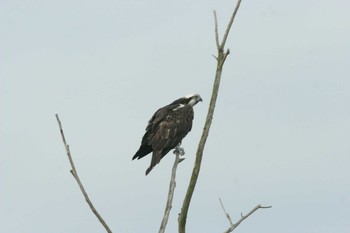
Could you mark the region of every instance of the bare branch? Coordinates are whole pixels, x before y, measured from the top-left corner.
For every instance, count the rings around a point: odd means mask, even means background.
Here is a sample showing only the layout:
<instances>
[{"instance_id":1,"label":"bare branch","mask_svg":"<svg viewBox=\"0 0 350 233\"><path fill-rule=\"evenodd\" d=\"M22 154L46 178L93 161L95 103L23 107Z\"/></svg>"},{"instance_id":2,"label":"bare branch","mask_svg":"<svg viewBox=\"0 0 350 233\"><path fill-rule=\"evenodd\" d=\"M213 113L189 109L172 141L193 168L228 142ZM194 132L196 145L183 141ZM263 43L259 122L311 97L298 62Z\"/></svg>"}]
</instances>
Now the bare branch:
<instances>
[{"instance_id":1,"label":"bare branch","mask_svg":"<svg viewBox=\"0 0 350 233\"><path fill-rule=\"evenodd\" d=\"M273 206L264 206L258 205L254 208L246 215L243 215L241 212L241 218L235 223L233 223L231 218L230 217L230 216L226 211L223 204L221 199L219 198L220 203L223 210L230 224L230 226L226 231L225 229L224 233L229 233L233 231L235 229L246 219L251 215L257 210L260 209L270 208Z\"/></svg>"},{"instance_id":2,"label":"bare branch","mask_svg":"<svg viewBox=\"0 0 350 233\"><path fill-rule=\"evenodd\" d=\"M71 167L71 169L70 171L73 176L78 184L81 191L85 198L85 199L89 206L92 211L108 233L112 233L112 232L106 223L95 208L91 201L90 200L86 191L85 190L85 189L81 182L75 167L71 154L70 150L65 138L61 122L59 118L58 114L56 114L56 117L59 127L62 138L66 151Z\"/></svg>"},{"instance_id":3,"label":"bare branch","mask_svg":"<svg viewBox=\"0 0 350 233\"><path fill-rule=\"evenodd\" d=\"M223 204L221 198L219 198L220 203L223 210L230 224L230 226L234 225L230 216L225 209Z\"/></svg>"},{"instance_id":4,"label":"bare branch","mask_svg":"<svg viewBox=\"0 0 350 233\"><path fill-rule=\"evenodd\" d=\"M218 28L218 24L217 17L215 9L213 12L214 16L215 30L215 38L216 44L218 51L220 48L219 37Z\"/></svg>"},{"instance_id":5,"label":"bare branch","mask_svg":"<svg viewBox=\"0 0 350 233\"><path fill-rule=\"evenodd\" d=\"M164 214L159 231L159 233L164 233L168 220L172 206L173 199L175 187L176 187L176 180L175 182L177 167L180 162L184 160L182 157L180 160L180 154L178 149L179 145L178 145L175 150L175 160L172 169L171 178L169 188L167 201L165 210Z\"/></svg>"},{"instance_id":6,"label":"bare branch","mask_svg":"<svg viewBox=\"0 0 350 233\"><path fill-rule=\"evenodd\" d=\"M239 8L241 3L241 0L237 0L236 6L234 11L232 15L228 25L225 32L221 45L222 50L225 47L226 41L230 31L232 25Z\"/></svg>"},{"instance_id":7,"label":"bare branch","mask_svg":"<svg viewBox=\"0 0 350 233\"><path fill-rule=\"evenodd\" d=\"M186 223L188 211L191 200L197 181L199 175L204 148L208 137L214 113L217 98L221 79L223 65L230 51L224 52L224 47L231 27L234 19L239 7L241 0L238 0L236 7L232 15L224 36L222 44L218 46L218 39L217 20L215 11L214 15L216 30L215 28L216 42L218 51L217 60L217 65L213 87L212 94L206 119L204 127L200 141L197 149L195 162L190 181L187 190L179 216L178 221L178 229L179 233L185 233L186 229Z\"/></svg>"}]
</instances>

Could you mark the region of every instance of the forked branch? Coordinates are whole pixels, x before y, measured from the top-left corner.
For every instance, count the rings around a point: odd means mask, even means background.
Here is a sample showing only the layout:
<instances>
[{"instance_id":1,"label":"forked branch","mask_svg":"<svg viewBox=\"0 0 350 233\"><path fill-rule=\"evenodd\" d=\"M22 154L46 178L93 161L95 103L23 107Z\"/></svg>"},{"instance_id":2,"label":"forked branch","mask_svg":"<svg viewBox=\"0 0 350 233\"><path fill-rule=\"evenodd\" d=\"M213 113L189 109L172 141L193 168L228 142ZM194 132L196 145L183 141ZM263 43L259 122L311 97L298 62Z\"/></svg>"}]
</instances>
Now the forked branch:
<instances>
[{"instance_id":1,"label":"forked branch","mask_svg":"<svg viewBox=\"0 0 350 233\"><path fill-rule=\"evenodd\" d=\"M211 125L212 121L217 98L221 79L223 65L226 59L230 52L228 49L225 53L224 50L225 44L229 34L231 27L240 5L241 1L242 0L238 0L234 11L229 22L222 41L220 45L219 41L218 26L216 14L214 10L215 30L215 39L217 47L217 56L215 56L217 61L217 65L210 103L204 127L197 151L196 156L195 162L190 181L188 187L179 216L178 221L178 227L179 233L185 233L187 215L192 196L194 191L199 174L200 170L203 153L204 149Z\"/></svg>"},{"instance_id":2,"label":"forked branch","mask_svg":"<svg viewBox=\"0 0 350 233\"><path fill-rule=\"evenodd\" d=\"M244 215L241 212L241 218L235 223L233 223L231 218L229 214L227 213L225 209L222 201L220 197L219 200L222 208L224 212L226 217L228 220L230 224L230 226L226 231L225 229L224 233L229 233L233 231L235 229L246 219L256 211L259 209L263 209L270 208L273 206L264 206L258 205L249 212L248 214Z\"/></svg>"},{"instance_id":3,"label":"forked branch","mask_svg":"<svg viewBox=\"0 0 350 233\"><path fill-rule=\"evenodd\" d=\"M81 182L75 167L71 154L70 150L65 138L61 122L59 118L58 114L56 114L56 117L59 127L62 138L71 167L71 169L70 171L74 178L78 184L81 191L85 198L85 199L89 206L92 211L108 233L112 233L112 232L104 220L100 215L90 200L88 195L84 187Z\"/></svg>"}]
</instances>

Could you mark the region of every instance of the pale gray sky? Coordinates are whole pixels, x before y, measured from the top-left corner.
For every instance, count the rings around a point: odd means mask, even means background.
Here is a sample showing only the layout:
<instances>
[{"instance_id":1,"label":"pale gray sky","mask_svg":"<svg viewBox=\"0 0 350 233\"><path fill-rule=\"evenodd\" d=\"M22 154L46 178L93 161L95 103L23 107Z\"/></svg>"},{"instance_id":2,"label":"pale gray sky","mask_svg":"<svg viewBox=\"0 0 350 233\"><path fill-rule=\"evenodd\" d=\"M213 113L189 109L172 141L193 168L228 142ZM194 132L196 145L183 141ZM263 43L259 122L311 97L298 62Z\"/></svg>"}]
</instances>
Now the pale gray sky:
<instances>
[{"instance_id":1,"label":"pale gray sky","mask_svg":"<svg viewBox=\"0 0 350 233\"><path fill-rule=\"evenodd\" d=\"M208 107L215 68L215 47L212 10L217 9L221 36L234 7L235 1L168 1L152 0L148 1L104 0L78 1L1 0L0 5L0 101L1 106L0 209L0 233L47 233L104 232L86 204L71 174L54 115L59 112L79 174L92 200L114 232L157 232L163 212L173 158L170 153L146 178L144 173L150 162L150 157L137 161L130 160L138 148L148 120L156 109L188 93L199 93L205 101L196 106L193 130L183 143L186 151L186 160L179 166L175 198L167 233L177 233L177 218L193 166L196 149ZM229 226L218 202L220 196L233 219L238 219L241 212L245 213L257 204L272 205L272 209L259 211L240 226L237 232L290 233L309 233L350 232L350 110L349 106L350 94L350 2L346 0L243 1L226 46L232 51L224 67L223 79L211 132L207 143L201 172L190 209L187 228L189 232L221 232Z\"/></svg>"}]
</instances>

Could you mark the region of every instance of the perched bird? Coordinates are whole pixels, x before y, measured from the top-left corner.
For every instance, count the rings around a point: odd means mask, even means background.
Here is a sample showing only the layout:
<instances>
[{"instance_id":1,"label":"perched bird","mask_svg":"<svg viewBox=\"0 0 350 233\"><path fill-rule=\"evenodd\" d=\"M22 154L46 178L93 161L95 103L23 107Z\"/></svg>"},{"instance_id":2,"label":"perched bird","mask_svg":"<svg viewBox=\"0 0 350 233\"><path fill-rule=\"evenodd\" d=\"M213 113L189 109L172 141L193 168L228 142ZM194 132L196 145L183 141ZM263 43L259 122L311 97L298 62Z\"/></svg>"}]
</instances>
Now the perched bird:
<instances>
[{"instance_id":1,"label":"perched bird","mask_svg":"<svg viewBox=\"0 0 350 233\"><path fill-rule=\"evenodd\" d=\"M140 147L132 159L139 159L152 152L152 158L150 166L146 171L146 175L154 168L167 153L181 143L182 139L190 132L194 115L193 106L203 99L197 94L190 94L175 101L157 110L149 121L144 135L142 139Z\"/></svg>"}]
</instances>

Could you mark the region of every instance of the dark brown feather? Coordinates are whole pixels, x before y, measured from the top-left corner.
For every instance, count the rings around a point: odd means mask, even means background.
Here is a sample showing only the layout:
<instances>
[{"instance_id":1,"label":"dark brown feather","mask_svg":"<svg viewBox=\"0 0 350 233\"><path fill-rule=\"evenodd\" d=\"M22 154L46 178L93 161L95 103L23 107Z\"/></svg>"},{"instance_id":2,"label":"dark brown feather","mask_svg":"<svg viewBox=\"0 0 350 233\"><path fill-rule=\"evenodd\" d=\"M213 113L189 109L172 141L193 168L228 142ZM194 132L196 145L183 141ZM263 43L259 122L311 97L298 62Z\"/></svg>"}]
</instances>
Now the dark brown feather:
<instances>
[{"instance_id":1,"label":"dark brown feather","mask_svg":"<svg viewBox=\"0 0 350 233\"><path fill-rule=\"evenodd\" d=\"M190 131L192 127L193 113L193 109L190 105L186 105L174 111L172 110L168 110L168 114L162 114L163 119L161 121L157 116L154 118L157 123L150 126L150 127L156 127L152 134L148 135L148 144L153 148L153 152L152 159L150 166L146 171L146 175L150 172L155 165L159 163L162 158L172 149L175 148ZM154 122L149 122L151 124ZM166 117L163 116L166 115Z\"/></svg>"},{"instance_id":2,"label":"dark brown feather","mask_svg":"<svg viewBox=\"0 0 350 233\"><path fill-rule=\"evenodd\" d=\"M193 118L194 116L193 107L197 102L202 100L199 95L195 95L188 97L184 97L177 100L168 105L157 110L149 121L139 149L133 157L132 159L140 159L153 151L150 166L146 171L146 175L152 170L169 151L176 147L191 130Z\"/></svg>"}]
</instances>

